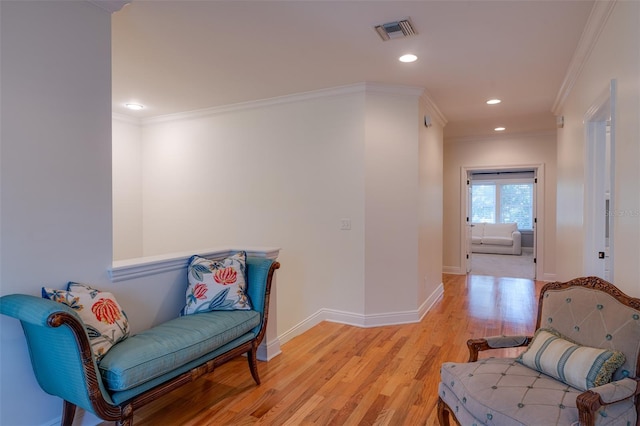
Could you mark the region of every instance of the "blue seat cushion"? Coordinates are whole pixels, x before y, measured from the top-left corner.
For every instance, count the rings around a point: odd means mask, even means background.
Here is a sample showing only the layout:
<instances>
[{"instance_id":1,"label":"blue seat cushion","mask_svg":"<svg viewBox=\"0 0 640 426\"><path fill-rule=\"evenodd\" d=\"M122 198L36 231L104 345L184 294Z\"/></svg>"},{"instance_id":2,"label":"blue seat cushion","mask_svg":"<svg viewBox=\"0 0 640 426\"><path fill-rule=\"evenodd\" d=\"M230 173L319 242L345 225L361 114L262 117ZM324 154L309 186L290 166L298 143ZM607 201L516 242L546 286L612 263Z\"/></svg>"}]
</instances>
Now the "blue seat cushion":
<instances>
[{"instance_id":1,"label":"blue seat cushion","mask_svg":"<svg viewBox=\"0 0 640 426\"><path fill-rule=\"evenodd\" d=\"M512 358L487 358L475 362L461 363L445 362L441 368L441 381L439 385L439 395L450 408L461 425L490 425L494 426L507 425L570 426L577 425L579 420L576 398L582 391L572 387L552 377L523 365ZM635 424L635 411L633 397L624 401L602 407L596 415L598 426Z\"/></svg>"},{"instance_id":2,"label":"blue seat cushion","mask_svg":"<svg viewBox=\"0 0 640 426\"><path fill-rule=\"evenodd\" d=\"M100 361L99 367L105 387L111 392L122 391L135 387L178 368L213 351L227 343L249 332L260 323L260 314L252 310L237 310L233 311L214 311L179 317L132 336L112 347Z\"/></svg>"}]
</instances>

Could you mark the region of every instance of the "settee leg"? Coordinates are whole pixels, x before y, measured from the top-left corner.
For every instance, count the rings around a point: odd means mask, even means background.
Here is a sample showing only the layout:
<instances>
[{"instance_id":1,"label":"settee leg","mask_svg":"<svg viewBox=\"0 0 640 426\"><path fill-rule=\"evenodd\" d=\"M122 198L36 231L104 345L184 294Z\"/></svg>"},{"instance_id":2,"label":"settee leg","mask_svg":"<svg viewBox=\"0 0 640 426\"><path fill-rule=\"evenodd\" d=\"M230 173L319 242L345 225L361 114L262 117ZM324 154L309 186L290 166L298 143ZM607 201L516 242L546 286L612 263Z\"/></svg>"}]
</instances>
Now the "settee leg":
<instances>
[{"instance_id":1,"label":"settee leg","mask_svg":"<svg viewBox=\"0 0 640 426\"><path fill-rule=\"evenodd\" d=\"M63 403L63 409L62 413L61 426L71 426L74 418L76 409L76 405L64 400Z\"/></svg>"},{"instance_id":2,"label":"settee leg","mask_svg":"<svg viewBox=\"0 0 640 426\"><path fill-rule=\"evenodd\" d=\"M247 357L251 373L254 380L258 385L261 383L260 380L257 367L257 351L255 347L252 347L247 353Z\"/></svg>"},{"instance_id":3,"label":"settee leg","mask_svg":"<svg viewBox=\"0 0 640 426\"><path fill-rule=\"evenodd\" d=\"M133 418L132 416L130 417L124 418L117 421L116 424L119 426L132 426L133 424Z\"/></svg>"}]
</instances>

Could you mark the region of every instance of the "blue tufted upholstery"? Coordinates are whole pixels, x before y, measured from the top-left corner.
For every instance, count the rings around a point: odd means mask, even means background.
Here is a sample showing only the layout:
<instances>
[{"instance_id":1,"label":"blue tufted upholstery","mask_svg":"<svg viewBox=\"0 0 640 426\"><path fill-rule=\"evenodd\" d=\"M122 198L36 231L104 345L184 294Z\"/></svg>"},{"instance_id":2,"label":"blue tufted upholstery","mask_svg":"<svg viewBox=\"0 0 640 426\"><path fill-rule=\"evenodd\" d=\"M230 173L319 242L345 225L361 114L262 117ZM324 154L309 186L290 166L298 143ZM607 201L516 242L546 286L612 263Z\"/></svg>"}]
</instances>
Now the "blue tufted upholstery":
<instances>
[{"instance_id":1,"label":"blue tufted upholstery","mask_svg":"<svg viewBox=\"0 0 640 426\"><path fill-rule=\"evenodd\" d=\"M469 340L470 362L464 363L447 362L442 365L439 389L438 416L441 425L449 425L449 415L453 415L461 425L591 426L595 425L624 426L637 426L640 387L640 299L632 298L622 293L613 285L596 277L585 277L562 283L550 283L544 286L540 295L537 328L551 329L580 345L622 352L626 360L614 373L611 383L591 388L584 392L519 362L514 358L491 358L477 361L478 351L506 346L513 339L513 347L527 345L532 339L503 337Z\"/></svg>"}]
</instances>

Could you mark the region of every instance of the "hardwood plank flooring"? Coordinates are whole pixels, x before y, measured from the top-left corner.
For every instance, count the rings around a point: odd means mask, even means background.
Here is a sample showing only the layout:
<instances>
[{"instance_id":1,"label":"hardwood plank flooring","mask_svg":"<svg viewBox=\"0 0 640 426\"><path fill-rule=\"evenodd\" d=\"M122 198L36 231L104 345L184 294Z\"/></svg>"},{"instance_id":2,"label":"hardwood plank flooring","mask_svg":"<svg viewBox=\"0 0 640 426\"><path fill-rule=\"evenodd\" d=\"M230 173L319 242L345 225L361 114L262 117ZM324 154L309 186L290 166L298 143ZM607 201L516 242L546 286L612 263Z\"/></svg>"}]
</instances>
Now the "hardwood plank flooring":
<instances>
[{"instance_id":1,"label":"hardwood plank flooring","mask_svg":"<svg viewBox=\"0 0 640 426\"><path fill-rule=\"evenodd\" d=\"M437 425L436 404L440 365L446 361L467 361L466 339L501 334L533 334L538 295L543 283L524 279L477 276L443 275L444 294L419 323L366 329L325 321L283 345L282 354L270 361L258 363L262 384L257 387L251 377L246 359L242 356L220 367L214 372L159 399L135 412L134 426L183 425L201 426L220 425ZM491 356L516 356L521 350L492 351Z\"/></svg>"}]
</instances>

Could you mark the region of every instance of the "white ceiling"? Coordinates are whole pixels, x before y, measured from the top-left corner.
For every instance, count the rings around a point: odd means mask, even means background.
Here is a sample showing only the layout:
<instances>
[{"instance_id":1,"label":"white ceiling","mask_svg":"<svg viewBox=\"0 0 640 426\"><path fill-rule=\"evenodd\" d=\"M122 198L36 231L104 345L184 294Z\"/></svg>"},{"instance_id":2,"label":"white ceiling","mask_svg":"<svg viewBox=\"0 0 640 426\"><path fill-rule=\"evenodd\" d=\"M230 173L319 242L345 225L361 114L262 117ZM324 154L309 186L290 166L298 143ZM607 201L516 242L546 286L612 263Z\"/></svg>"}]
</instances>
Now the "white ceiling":
<instances>
[{"instance_id":1,"label":"white ceiling","mask_svg":"<svg viewBox=\"0 0 640 426\"><path fill-rule=\"evenodd\" d=\"M183 0L153 1L135 0L112 17L113 81L113 111L143 118L268 98L364 82L424 87L449 123L445 127L445 137L492 135L494 126L503 125L512 133L544 131L555 128L555 119L551 111L594 2L590 0L432 1L327 1L187 1ZM374 25L406 18L410 17L418 35L383 42L373 29ZM420 59L411 65L401 63L396 59L405 52L415 53ZM131 101L141 102L146 108L138 112L125 111L123 104ZM499 106L487 106L484 102L493 96L504 100Z\"/></svg>"}]
</instances>

